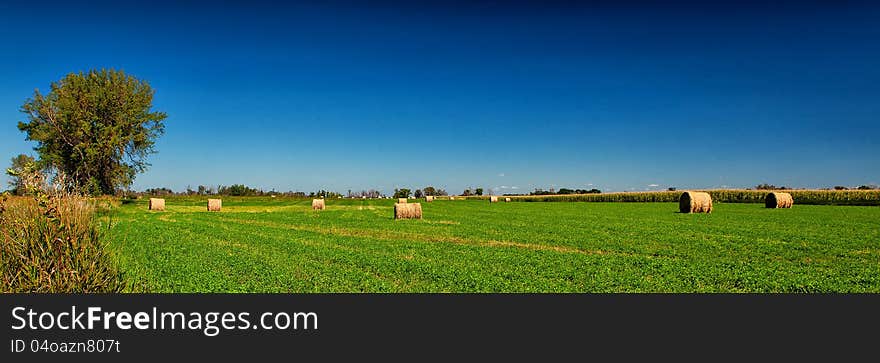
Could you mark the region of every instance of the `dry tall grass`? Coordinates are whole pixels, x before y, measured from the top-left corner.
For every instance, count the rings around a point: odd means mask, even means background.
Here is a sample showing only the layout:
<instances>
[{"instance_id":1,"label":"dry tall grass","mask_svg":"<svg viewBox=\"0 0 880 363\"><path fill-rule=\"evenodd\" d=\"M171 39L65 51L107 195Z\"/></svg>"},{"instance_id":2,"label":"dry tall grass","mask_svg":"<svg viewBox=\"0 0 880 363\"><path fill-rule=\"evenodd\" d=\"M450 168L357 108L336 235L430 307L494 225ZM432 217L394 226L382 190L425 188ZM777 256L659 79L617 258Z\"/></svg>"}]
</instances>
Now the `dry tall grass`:
<instances>
[{"instance_id":1,"label":"dry tall grass","mask_svg":"<svg viewBox=\"0 0 880 363\"><path fill-rule=\"evenodd\" d=\"M95 201L82 197L70 195L41 195L36 197L3 197L0 203L0 275L0 292L76 293L85 292L120 292L124 287L124 281L113 258L102 241L101 234L95 219Z\"/></svg>"}]
</instances>

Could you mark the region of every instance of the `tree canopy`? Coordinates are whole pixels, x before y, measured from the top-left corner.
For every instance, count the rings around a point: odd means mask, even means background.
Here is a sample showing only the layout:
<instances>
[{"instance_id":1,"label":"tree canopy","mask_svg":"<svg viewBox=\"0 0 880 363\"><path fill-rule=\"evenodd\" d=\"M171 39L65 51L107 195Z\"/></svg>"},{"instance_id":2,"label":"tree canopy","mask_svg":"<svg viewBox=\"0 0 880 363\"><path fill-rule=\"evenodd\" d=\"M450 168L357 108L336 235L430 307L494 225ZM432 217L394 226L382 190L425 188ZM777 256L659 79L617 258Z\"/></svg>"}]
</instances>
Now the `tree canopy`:
<instances>
[{"instance_id":1,"label":"tree canopy","mask_svg":"<svg viewBox=\"0 0 880 363\"><path fill-rule=\"evenodd\" d=\"M152 110L154 91L149 84L121 71L103 69L69 74L59 81L51 83L49 92L45 95L35 90L33 98L27 100L20 110L27 115L28 121L19 123L18 128L27 134L27 140L37 142L36 150L42 162L65 174L72 187L90 194L112 194L119 188L129 186L137 174L143 172L149 165L146 161L147 156L154 152L155 140L164 133L165 113Z\"/></svg>"}]
</instances>

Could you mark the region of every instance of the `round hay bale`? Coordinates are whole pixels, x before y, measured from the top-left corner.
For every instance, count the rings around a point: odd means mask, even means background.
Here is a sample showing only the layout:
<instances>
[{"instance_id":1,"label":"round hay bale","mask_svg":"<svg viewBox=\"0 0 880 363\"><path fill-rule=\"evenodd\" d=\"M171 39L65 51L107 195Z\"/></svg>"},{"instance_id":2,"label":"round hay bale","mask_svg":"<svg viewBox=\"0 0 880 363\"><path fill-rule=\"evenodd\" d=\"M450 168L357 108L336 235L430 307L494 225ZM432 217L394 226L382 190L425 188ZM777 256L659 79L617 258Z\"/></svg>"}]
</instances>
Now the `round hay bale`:
<instances>
[{"instance_id":1,"label":"round hay bale","mask_svg":"<svg viewBox=\"0 0 880 363\"><path fill-rule=\"evenodd\" d=\"M407 203L407 198L398 198L398 203L405 204Z\"/></svg>"},{"instance_id":2,"label":"round hay bale","mask_svg":"<svg viewBox=\"0 0 880 363\"><path fill-rule=\"evenodd\" d=\"M426 201L427 202L433 202L434 200L434 196L427 196L425 197Z\"/></svg>"},{"instance_id":3,"label":"round hay bale","mask_svg":"<svg viewBox=\"0 0 880 363\"><path fill-rule=\"evenodd\" d=\"M208 199L207 210L210 211L220 211L222 206L222 200L220 199Z\"/></svg>"},{"instance_id":4,"label":"round hay bale","mask_svg":"<svg viewBox=\"0 0 880 363\"><path fill-rule=\"evenodd\" d=\"M149 200L149 204L148 208L149 210L160 211L164 211L165 209L165 199L159 198L150 198Z\"/></svg>"},{"instance_id":5,"label":"round hay bale","mask_svg":"<svg viewBox=\"0 0 880 363\"><path fill-rule=\"evenodd\" d=\"M449 199L449 200L454 201L455 199L455 197L454 196L450 196Z\"/></svg>"},{"instance_id":6,"label":"round hay bale","mask_svg":"<svg viewBox=\"0 0 880 363\"><path fill-rule=\"evenodd\" d=\"M422 209L420 203L396 203L394 206L394 219L422 219Z\"/></svg>"},{"instance_id":7,"label":"round hay bale","mask_svg":"<svg viewBox=\"0 0 880 363\"><path fill-rule=\"evenodd\" d=\"M791 208L793 204L793 200L792 196L788 193L780 192L772 192L767 194L765 198L765 208Z\"/></svg>"},{"instance_id":8,"label":"round hay bale","mask_svg":"<svg viewBox=\"0 0 880 363\"><path fill-rule=\"evenodd\" d=\"M679 208L681 213L711 213L713 206L711 196L705 192L697 192L687 191L681 194L679 202Z\"/></svg>"},{"instance_id":9,"label":"round hay bale","mask_svg":"<svg viewBox=\"0 0 880 363\"><path fill-rule=\"evenodd\" d=\"M490 200L489 198L490 203L497 203L499 201L497 196L490 196Z\"/></svg>"},{"instance_id":10,"label":"round hay bale","mask_svg":"<svg viewBox=\"0 0 880 363\"><path fill-rule=\"evenodd\" d=\"M511 198L507 197L503 200L506 202L511 202Z\"/></svg>"},{"instance_id":11,"label":"round hay bale","mask_svg":"<svg viewBox=\"0 0 880 363\"><path fill-rule=\"evenodd\" d=\"M325 200L323 199L313 199L312 204L312 209L315 210L324 210L325 208Z\"/></svg>"}]
</instances>

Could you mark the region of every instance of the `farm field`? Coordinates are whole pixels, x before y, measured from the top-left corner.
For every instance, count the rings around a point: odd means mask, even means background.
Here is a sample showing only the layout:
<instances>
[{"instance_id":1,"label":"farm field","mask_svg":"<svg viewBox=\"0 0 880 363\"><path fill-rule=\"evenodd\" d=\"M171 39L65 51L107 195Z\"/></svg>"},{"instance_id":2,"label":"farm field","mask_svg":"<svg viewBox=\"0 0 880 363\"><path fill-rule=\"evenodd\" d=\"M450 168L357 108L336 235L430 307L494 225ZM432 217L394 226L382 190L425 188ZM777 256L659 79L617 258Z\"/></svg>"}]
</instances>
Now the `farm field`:
<instances>
[{"instance_id":1,"label":"farm field","mask_svg":"<svg viewBox=\"0 0 880 363\"><path fill-rule=\"evenodd\" d=\"M880 292L880 207L799 205L790 210L765 209L761 203L716 203L713 214L679 214L677 203L610 203L596 202L490 203L480 200L422 202L424 220L392 220L392 200L327 200L327 210L311 211L311 200L255 197L224 197L222 212L205 212L205 198L171 198L167 199L166 212L148 212L145 199L122 205L110 213L109 244L127 278L134 282L134 291L161 292Z\"/></svg>"}]
</instances>

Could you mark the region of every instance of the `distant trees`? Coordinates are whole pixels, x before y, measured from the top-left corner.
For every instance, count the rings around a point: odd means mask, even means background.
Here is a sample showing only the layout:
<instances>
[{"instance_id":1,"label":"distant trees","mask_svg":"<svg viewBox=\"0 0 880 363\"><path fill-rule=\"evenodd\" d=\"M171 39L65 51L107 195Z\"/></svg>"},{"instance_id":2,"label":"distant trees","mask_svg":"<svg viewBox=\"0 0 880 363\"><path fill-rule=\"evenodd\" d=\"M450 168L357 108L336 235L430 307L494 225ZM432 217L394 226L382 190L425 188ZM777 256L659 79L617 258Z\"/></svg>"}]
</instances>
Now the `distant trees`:
<instances>
[{"instance_id":1,"label":"distant trees","mask_svg":"<svg viewBox=\"0 0 880 363\"><path fill-rule=\"evenodd\" d=\"M154 188L146 189L143 194L154 196L173 195L174 193L170 188L163 187L159 188Z\"/></svg>"},{"instance_id":2,"label":"distant trees","mask_svg":"<svg viewBox=\"0 0 880 363\"><path fill-rule=\"evenodd\" d=\"M559 195L582 194L596 194L601 193L601 190L593 188L588 190L586 189L579 189L561 188L557 191L551 188L549 191L545 191L537 187L530 195Z\"/></svg>"},{"instance_id":3,"label":"distant trees","mask_svg":"<svg viewBox=\"0 0 880 363\"><path fill-rule=\"evenodd\" d=\"M37 91L20 109L27 115L28 121L19 123L17 128L26 134L26 139L37 142L36 150L42 163L55 169L65 175L68 186L89 194L114 194L117 189L130 186L136 175L149 167L146 157L154 152L155 141L164 131L165 113L152 111L153 90L148 83L118 70L89 70L85 73L70 73L61 80L51 83L49 92L45 95Z\"/></svg>"},{"instance_id":4,"label":"distant trees","mask_svg":"<svg viewBox=\"0 0 880 363\"><path fill-rule=\"evenodd\" d=\"M337 198L342 197L342 194L337 192L327 191L322 189L318 191L309 193L309 197L315 198L317 197L330 198Z\"/></svg>"},{"instance_id":5,"label":"distant trees","mask_svg":"<svg viewBox=\"0 0 880 363\"><path fill-rule=\"evenodd\" d=\"M421 189L416 189L414 193L414 197L417 198L422 198L424 194L423 193Z\"/></svg>"},{"instance_id":6,"label":"distant trees","mask_svg":"<svg viewBox=\"0 0 880 363\"><path fill-rule=\"evenodd\" d=\"M393 196L393 198L407 198L409 197L411 193L410 189L402 188L400 189L395 189Z\"/></svg>"},{"instance_id":7,"label":"distant trees","mask_svg":"<svg viewBox=\"0 0 880 363\"><path fill-rule=\"evenodd\" d=\"M368 190L363 190L359 192L353 192L350 190L348 190L347 198L379 198L383 197L382 193L374 189Z\"/></svg>"},{"instance_id":8,"label":"distant trees","mask_svg":"<svg viewBox=\"0 0 880 363\"><path fill-rule=\"evenodd\" d=\"M667 191L675 191L678 189L675 187L669 187L668 186Z\"/></svg>"},{"instance_id":9,"label":"distant trees","mask_svg":"<svg viewBox=\"0 0 880 363\"><path fill-rule=\"evenodd\" d=\"M476 188L474 194L478 196L482 196L483 194L484 189L482 188Z\"/></svg>"},{"instance_id":10,"label":"distant trees","mask_svg":"<svg viewBox=\"0 0 880 363\"><path fill-rule=\"evenodd\" d=\"M761 184L760 184L755 187L758 190L784 190L791 189L785 186L778 187L774 185L765 183Z\"/></svg>"},{"instance_id":11,"label":"distant trees","mask_svg":"<svg viewBox=\"0 0 880 363\"><path fill-rule=\"evenodd\" d=\"M135 195L167 196L168 195L198 195L202 196L207 195L232 196L270 196L307 197L318 198L316 197L333 198L337 198L342 197L342 194L331 191L321 190L308 193L297 191L278 192L274 190L269 191L265 191L261 189L249 187L243 184L235 184L228 186L219 185L214 189L200 184L195 191L188 186L184 192L174 193L170 188L164 187L147 189L142 193L132 193ZM378 191L372 190L368 192L363 192L368 195L381 196Z\"/></svg>"},{"instance_id":12,"label":"distant trees","mask_svg":"<svg viewBox=\"0 0 880 363\"><path fill-rule=\"evenodd\" d=\"M862 185L857 188L859 190L873 190L878 189L878 187L874 185Z\"/></svg>"}]
</instances>

